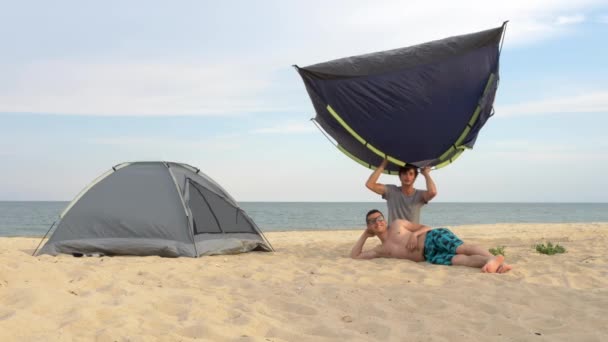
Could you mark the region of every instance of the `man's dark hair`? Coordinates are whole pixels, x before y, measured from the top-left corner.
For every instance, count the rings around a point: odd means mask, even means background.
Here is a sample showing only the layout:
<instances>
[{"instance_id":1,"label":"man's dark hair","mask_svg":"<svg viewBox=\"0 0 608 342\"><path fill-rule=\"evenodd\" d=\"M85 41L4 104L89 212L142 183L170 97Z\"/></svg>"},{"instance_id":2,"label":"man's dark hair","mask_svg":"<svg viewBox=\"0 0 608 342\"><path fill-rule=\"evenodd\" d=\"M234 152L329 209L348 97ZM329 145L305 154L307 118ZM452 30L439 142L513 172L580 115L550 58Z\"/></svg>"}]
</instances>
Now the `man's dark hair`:
<instances>
[{"instance_id":1,"label":"man's dark hair","mask_svg":"<svg viewBox=\"0 0 608 342\"><path fill-rule=\"evenodd\" d=\"M380 211L376 209L373 209L369 211L366 215L365 220L366 218L366 222L367 224L367 220L369 216L375 213L381 213L379 214L384 215Z\"/></svg>"},{"instance_id":2,"label":"man's dark hair","mask_svg":"<svg viewBox=\"0 0 608 342\"><path fill-rule=\"evenodd\" d=\"M411 169L415 171L415 177L417 177L419 172L417 167L414 165L410 164L406 164L406 165L399 168L399 173L398 171L399 176L403 173L409 172L407 171Z\"/></svg>"}]
</instances>

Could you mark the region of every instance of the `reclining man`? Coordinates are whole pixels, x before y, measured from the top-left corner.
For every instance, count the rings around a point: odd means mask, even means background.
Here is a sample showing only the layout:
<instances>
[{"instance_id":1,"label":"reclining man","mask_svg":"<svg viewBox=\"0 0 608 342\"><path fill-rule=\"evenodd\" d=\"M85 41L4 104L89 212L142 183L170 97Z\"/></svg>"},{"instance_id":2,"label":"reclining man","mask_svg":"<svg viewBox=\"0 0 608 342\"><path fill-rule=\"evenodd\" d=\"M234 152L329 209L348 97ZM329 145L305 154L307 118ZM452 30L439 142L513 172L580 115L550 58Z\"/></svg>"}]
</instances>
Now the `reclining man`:
<instances>
[{"instance_id":1,"label":"reclining man","mask_svg":"<svg viewBox=\"0 0 608 342\"><path fill-rule=\"evenodd\" d=\"M481 268L481 272L492 273L504 273L512 269L511 265L505 264L503 255L494 256L482 247L465 243L449 230L445 228L433 229L429 227L404 220L395 220L388 230L386 221L381 212L375 209L368 212L366 216L367 227L351 251L351 257L355 259L390 258L397 258L410 260L418 262L425 261L435 264L448 265L460 265ZM363 252L363 247L367 239L376 235L383 243L370 250Z\"/></svg>"}]
</instances>

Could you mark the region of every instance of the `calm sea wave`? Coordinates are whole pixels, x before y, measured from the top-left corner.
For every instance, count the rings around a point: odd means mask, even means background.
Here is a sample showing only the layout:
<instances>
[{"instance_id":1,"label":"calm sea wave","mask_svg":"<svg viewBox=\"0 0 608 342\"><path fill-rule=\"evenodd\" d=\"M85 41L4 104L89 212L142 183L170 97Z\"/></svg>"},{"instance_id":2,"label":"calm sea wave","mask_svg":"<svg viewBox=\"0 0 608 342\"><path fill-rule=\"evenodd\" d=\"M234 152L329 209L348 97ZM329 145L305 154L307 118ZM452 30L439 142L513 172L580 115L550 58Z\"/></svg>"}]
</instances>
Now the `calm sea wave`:
<instances>
[{"instance_id":1,"label":"calm sea wave","mask_svg":"<svg viewBox=\"0 0 608 342\"><path fill-rule=\"evenodd\" d=\"M562 223L585 222L608 222L608 203L450 203L432 202L423 208L421 222L434 227L476 224L511 223ZM371 209L378 209L386 213L386 202L355 203L351 202L241 202L240 206L249 214L263 231L318 230L364 228L364 215ZM0 236L43 236L69 202L0 202Z\"/></svg>"}]
</instances>

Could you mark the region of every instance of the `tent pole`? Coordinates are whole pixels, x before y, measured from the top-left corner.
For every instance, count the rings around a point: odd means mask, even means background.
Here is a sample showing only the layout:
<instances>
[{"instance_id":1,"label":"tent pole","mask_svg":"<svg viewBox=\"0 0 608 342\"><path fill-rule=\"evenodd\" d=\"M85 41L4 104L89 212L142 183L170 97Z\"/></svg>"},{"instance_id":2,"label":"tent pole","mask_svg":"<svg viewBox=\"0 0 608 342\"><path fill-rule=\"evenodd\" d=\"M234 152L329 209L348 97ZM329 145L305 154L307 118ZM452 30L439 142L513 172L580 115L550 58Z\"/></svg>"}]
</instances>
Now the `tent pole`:
<instances>
[{"instance_id":1,"label":"tent pole","mask_svg":"<svg viewBox=\"0 0 608 342\"><path fill-rule=\"evenodd\" d=\"M204 194L198 188L198 187L194 186L195 190L199 193L205 202L216 223L217 224L220 231L224 236L225 234L225 233L221 226L221 225L215 213Z\"/></svg>"},{"instance_id":2,"label":"tent pole","mask_svg":"<svg viewBox=\"0 0 608 342\"><path fill-rule=\"evenodd\" d=\"M502 34L501 41L499 48L499 54L498 52L499 58L501 53L503 44L504 43L504 39L506 34L506 26L509 21L508 20L504 22L503 23L503 30Z\"/></svg>"},{"instance_id":3,"label":"tent pole","mask_svg":"<svg viewBox=\"0 0 608 342\"><path fill-rule=\"evenodd\" d=\"M176 188L176 191L180 199L188 224L188 228L191 233L190 236L191 236L195 254L195 257L199 258L194 235L193 228L190 224L191 213L190 213L185 199L181 192L175 176L172 171L170 165L166 162L162 162L165 166Z\"/></svg>"},{"instance_id":4,"label":"tent pole","mask_svg":"<svg viewBox=\"0 0 608 342\"><path fill-rule=\"evenodd\" d=\"M334 147L337 147L337 144L336 144L331 140L323 129L322 129L314 118L312 118L310 119L321 132Z\"/></svg>"},{"instance_id":5,"label":"tent pole","mask_svg":"<svg viewBox=\"0 0 608 342\"><path fill-rule=\"evenodd\" d=\"M43 238L40 241L38 245L32 254L32 256L35 256L36 253L42 243L53 227L55 225L56 221L54 222L53 222L51 226L47 231Z\"/></svg>"}]
</instances>

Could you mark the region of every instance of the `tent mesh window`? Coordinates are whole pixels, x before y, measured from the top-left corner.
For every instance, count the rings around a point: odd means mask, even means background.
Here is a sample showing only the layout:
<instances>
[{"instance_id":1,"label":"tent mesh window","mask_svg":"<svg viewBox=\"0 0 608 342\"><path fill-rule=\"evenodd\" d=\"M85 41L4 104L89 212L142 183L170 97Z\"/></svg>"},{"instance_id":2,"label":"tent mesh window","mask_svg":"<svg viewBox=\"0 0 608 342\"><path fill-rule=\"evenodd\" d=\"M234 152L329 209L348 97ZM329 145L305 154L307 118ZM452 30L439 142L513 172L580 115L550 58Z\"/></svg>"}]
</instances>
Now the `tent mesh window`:
<instances>
[{"instance_id":1,"label":"tent mesh window","mask_svg":"<svg viewBox=\"0 0 608 342\"><path fill-rule=\"evenodd\" d=\"M256 233L249 221L243 214L241 209L234 206L221 197L214 193L195 183L189 182L190 192L189 204L193 217L195 234L222 233Z\"/></svg>"}]
</instances>

